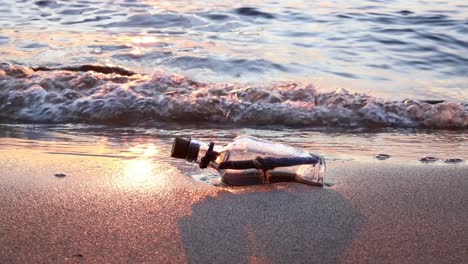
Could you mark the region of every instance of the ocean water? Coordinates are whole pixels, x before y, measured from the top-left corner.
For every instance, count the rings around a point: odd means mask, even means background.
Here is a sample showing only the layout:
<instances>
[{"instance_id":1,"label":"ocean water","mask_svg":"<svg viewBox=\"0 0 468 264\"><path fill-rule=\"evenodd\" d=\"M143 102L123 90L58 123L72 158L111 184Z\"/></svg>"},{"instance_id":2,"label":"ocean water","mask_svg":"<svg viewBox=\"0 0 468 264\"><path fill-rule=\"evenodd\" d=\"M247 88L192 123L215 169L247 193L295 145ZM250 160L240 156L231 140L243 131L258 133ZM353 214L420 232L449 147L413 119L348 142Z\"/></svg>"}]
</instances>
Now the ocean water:
<instances>
[{"instance_id":1,"label":"ocean water","mask_svg":"<svg viewBox=\"0 0 468 264\"><path fill-rule=\"evenodd\" d=\"M467 101L468 96L468 4L463 0L440 1L404 0L297 1L250 1L122 0L76 0L71 2L63 0L0 0L0 57L2 61L25 66L51 66L55 67L86 64L110 64L132 69L137 72L150 74L161 69L203 82L266 84L277 82L310 82L321 89L331 91L337 88L393 99L446 99Z\"/></svg>"},{"instance_id":2,"label":"ocean water","mask_svg":"<svg viewBox=\"0 0 468 264\"><path fill-rule=\"evenodd\" d=\"M50 139L66 150L88 137L98 142L104 142L110 156L136 146L127 143L150 146L156 141L163 145L155 155L164 161L174 136L199 137L226 143L240 132L279 141L322 153L333 160L371 158L379 152L392 153L392 159L418 161L423 155L437 155L441 160L452 157L468 158L468 5L465 0L439 1L362 0L340 1L238 1L74 0L22 0L14 1L0 0L0 125L0 147L39 145L47 150Z\"/></svg>"}]
</instances>

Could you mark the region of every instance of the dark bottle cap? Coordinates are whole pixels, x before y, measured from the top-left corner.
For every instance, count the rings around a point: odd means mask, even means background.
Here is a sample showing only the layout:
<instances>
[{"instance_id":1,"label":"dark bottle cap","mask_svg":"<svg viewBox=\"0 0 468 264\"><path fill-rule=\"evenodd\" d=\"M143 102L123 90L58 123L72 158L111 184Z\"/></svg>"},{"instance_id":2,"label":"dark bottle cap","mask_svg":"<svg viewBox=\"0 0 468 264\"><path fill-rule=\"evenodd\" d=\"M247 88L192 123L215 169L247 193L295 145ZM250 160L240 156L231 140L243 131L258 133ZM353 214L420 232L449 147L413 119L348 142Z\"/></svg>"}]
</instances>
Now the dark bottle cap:
<instances>
[{"instance_id":1,"label":"dark bottle cap","mask_svg":"<svg viewBox=\"0 0 468 264\"><path fill-rule=\"evenodd\" d=\"M176 137L173 144L171 153L171 157L190 160L196 160L198 156L199 146L198 144L194 143L191 142L191 139L188 140L183 138L177 137Z\"/></svg>"},{"instance_id":2,"label":"dark bottle cap","mask_svg":"<svg viewBox=\"0 0 468 264\"><path fill-rule=\"evenodd\" d=\"M189 150L190 146L190 140L188 140L178 137L176 137L173 143L171 154L171 157L183 159L185 159Z\"/></svg>"}]
</instances>

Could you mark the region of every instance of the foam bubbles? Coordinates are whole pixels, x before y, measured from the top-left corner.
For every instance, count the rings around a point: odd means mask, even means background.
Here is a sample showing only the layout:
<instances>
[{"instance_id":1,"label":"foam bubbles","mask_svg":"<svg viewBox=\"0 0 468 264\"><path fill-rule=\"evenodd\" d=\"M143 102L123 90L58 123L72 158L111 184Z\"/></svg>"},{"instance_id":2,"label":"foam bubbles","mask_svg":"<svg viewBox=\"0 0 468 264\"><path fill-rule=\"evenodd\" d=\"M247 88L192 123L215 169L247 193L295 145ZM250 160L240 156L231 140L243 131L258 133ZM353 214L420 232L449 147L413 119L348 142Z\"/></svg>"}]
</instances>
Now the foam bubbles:
<instances>
[{"instance_id":1,"label":"foam bubbles","mask_svg":"<svg viewBox=\"0 0 468 264\"><path fill-rule=\"evenodd\" d=\"M195 122L201 121L244 124L268 124L298 126L386 127L464 128L468 128L468 106L455 102L445 102L434 104L414 100L398 101L380 99L364 94L352 93L342 88L334 92L320 92L312 85L304 86L292 83L274 86L248 86L218 83L201 83L179 75L172 75L159 71L151 75L141 75L123 76L113 72L107 74L94 72L75 72L63 70L41 71L34 71L28 68L2 63L0 67L0 120L30 122L63 123L67 122L84 123L131 123L135 124L153 120L158 121Z\"/></svg>"}]
</instances>

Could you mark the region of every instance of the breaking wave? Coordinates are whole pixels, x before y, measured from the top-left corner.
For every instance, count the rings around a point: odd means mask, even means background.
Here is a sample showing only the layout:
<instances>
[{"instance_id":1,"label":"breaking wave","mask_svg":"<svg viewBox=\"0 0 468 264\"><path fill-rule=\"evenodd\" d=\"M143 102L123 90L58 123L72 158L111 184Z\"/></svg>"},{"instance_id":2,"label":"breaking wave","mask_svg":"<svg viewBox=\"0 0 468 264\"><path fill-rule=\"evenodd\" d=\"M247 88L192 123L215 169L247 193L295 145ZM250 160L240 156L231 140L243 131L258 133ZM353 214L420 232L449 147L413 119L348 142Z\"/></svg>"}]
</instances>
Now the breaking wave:
<instances>
[{"instance_id":1,"label":"breaking wave","mask_svg":"<svg viewBox=\"0 0 468 264\"><path fill-rule=\"evenodd\" d=\"M118 67L92 66L87 65L60 69L53 69L44 67L33 69L0 62L0 121L55 123L93 123L136 124L150 121L207 122L246 124L269 124L294 126L390 127L468 128L468 107L467 103L408 100L403 101L380 99L369 95L352 93L342 88L334 92L320 92L312 85L301 85L293 83L270 86L250 86L233 84L201 83L179 75L173 75L158 71L150 75L134 74Z\"/></svg>"}]
</instances>

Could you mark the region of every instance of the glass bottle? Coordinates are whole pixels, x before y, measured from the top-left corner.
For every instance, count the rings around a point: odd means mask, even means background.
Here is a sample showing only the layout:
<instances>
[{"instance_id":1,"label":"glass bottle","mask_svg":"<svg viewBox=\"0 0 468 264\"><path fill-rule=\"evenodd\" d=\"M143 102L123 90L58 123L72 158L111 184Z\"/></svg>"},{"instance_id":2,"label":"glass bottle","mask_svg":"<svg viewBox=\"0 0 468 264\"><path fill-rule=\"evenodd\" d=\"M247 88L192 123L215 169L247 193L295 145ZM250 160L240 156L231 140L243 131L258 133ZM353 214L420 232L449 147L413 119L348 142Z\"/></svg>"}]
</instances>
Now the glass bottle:
<instances>
[{"instance_id":1,"label":"glass bottle","mask_svg":"<svg viewBox=\"0 0 468 264\"><path fill-rule=\"evenodd\" d=\"M224 147L216 146L214 142L208 143L201 142L191 138L188 140L178 137L175 140L172 148L171 157L184 159L189 162L198 163L200 168L204 168L211 167L219 171L223 183L236 186L282 182L298 182L318 186L323 186L323 180L325 175L326 165L324 158L322 156L314 154L282 144L269 141L249 136L238 136L230 143Z\"/></svg>"}]
</instances>

